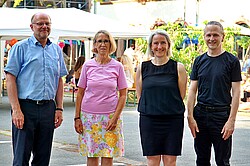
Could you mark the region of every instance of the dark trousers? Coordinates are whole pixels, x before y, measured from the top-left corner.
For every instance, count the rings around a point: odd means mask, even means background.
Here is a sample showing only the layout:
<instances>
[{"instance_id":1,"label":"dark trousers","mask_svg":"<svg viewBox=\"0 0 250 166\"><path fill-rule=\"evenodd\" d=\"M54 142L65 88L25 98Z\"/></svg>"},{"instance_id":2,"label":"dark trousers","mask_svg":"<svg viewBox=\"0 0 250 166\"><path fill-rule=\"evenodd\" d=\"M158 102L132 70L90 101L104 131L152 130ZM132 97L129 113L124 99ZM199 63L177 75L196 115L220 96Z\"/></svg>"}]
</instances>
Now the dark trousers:
<instances>
[{"instance_id":1,"label":"dark trousers","mask_svg":"<svg viewBox=\"0 0 250 166\"><path fill-rule=\"evenodd\" d=\"M23 129L17 129L12 122L12 133L13 151L14 157L13 162L13 166L29 166L30 157L32 151L33 157L31 164L33 166L48 166L49 164L51 152L53 137L54 129L55 107L55 102L52 100L47 103L40 105L26 101L20 101L21 109L24 115L24 125Z\"/></svg>"},{"instance_id":2,"label":"dark trousers","mask_svg":"<svg viewBox=\"0 0 250 166\"><path fill-rule=\"evenodd\" d=\"M212 145L213 146L215 154L215 159L217 166L229 166L230 164L229 160L230 160L231 155L232 141L232 136L228 139L223 141L221 132L223 127L228 119L230 111L230 107L226 108L219 109L217 108L207 108L199 106L194 107L194 117L197 123L199 130L200 131L196 133L196 137L194 141L194 146L197 157L197 158L196 162L197 166L210 166L211 152Z\"/></svg>"}]
</instances>

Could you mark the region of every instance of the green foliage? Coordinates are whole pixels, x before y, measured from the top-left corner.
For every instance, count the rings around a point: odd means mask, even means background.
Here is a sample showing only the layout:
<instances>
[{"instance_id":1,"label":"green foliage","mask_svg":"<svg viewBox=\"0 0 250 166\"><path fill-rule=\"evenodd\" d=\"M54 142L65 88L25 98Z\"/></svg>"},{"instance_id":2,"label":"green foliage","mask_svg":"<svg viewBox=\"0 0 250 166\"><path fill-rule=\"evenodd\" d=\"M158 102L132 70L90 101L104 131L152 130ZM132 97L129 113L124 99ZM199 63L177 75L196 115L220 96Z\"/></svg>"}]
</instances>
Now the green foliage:
<instances>
[{"instance_id":1,"label":"green foliage","mask_svg":"<svg viewBox=\"0 0 250 166\"><path fill-rule=\"evenodd\" d=\"M14 0L14 4L13 7L15 7L19 6L19 4L24 0Z\"/></svg>"},{"instance_id":2,"label":"green foliage","mask_svg":"<svg viewBox=\"0 0 250 166\"><path fill-rule=\"evenodd\" d=\"M137 44L140 48L140 51L145 54L147 49L147 43L146 39L140 38L139 38L135 39L135 40Z\"/></svg>"},{"instance_id":3,"label":"green foliage","mask_svg":"<svg viewBox=\"0 0 250 166\"><path fill-rule=\"evenodd\" d=\"M238 40L237 41L237 42L242 48L247 49L249 47L250 43L250 37L248 36L239 36Z\"/></svg>"},{"instance_id":4,"label":"green foliage","mask_svg":"<svg viewBox=\"0 0 250 166\"><path fill-rule=\"evenodd\" d=\"M203 29L198 27L188 26L183 28L180 24L168 23L167 24L157 27L157 29L162 29L167 31L172 41L172 56L171 58L179 62L183 63L188 73L189 74L190 74L193 62L195 58L205 52L206 52L207 48L205 43L203 39ZM223 30L225 30L225 35L223 45L223 49L236 55L235 46L236 42L235 35L239 35L239 29L232 28L228 27L227 27ZM146 53L147 43L148 42L144 39L136 39L138 45L143 49L140 50L144 53ZM198 45L193 44L191 40L191 44L189 46L185 46L183 43L184 39L188 36L191 39L196 39L197 38L199 42ZM248 42L250 43L250 38L248 38ZM205 24L208 22L204 22ZM244 43L243 40L242 43Z\"/></svg>"},{"instance_id":5,"label":"green foliage","mask_svg":"<svg viewBox=\"0 0 250 166\"><path fill-rule=\"evenodd\" d=\"M246 50L246 52L242 52L246 55L243 55L242 60L243 60L243 64L245 63L247 59L249 59L250 42L250 37L248 36L237 36L237 44L242 47L242 48Z\"/></svg>"},{"instance_id":6,"label":"green foliage","mask_svg":"<svg viewBox=\"0 0 250 166\"><path fill-rule=\"evenodd\" d=\"M233 53L231 54L237 55L237 53L235 49L236 43L236 36L239 35L240 29L227 27L225 29L224 27L225 35L223 45L223 49L227 51Z\"/></svg>"}]
</instances>

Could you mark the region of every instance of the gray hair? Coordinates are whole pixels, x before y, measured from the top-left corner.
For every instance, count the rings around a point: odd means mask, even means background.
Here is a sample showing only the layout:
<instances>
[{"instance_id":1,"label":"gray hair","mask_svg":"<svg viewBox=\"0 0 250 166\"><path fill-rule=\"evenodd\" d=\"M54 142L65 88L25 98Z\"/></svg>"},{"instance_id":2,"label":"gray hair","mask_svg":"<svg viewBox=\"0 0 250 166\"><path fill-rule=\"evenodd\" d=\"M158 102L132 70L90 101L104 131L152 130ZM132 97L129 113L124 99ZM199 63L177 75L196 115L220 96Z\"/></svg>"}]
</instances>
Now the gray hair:
<instances>
[{"instance_id":1,"label":"gray hair","mask_svg":"<svg viewBox=\"0 0 250 166\"><path fill-rule=\"evenodd\" d=\"M33 23L33 22L37 16L42 15L46 15L49 19L50 23L51 22L51 18L48 14L40 12L33 14L31 18L31 23Z\"/></svg>"},{"instance_id":2,"label":"gray hair","mask_svg":"<svg viewBox=\"0 0 250 166\"><path fill-rule=\"evenodd\" d=\"M171 40L168 33L164 30L158 29L154 31L153 31L149 37L148 42L147 50L147 54L152 57L154 57L154 54L151 49L153 37L156 35L163 35L166 39L168 43L169 47L168 52L167 50L167 55L169 58L172 54L171 44L172 46L171 41Z\"/></svg>"},{"instance_id":3,"label":"gray hair","mask_svg":"<svg viewBox=\"0 0 250 166\"><path fill-rule=\"evenodd\" d=\"M208 25L215 25L219 27L220 27L221 31L221 32L224 36L224 29L221 23L217 21L209 21L206 25L204 29L204 33L205 35L205 30Z\"/></svg>"}]
</instances>

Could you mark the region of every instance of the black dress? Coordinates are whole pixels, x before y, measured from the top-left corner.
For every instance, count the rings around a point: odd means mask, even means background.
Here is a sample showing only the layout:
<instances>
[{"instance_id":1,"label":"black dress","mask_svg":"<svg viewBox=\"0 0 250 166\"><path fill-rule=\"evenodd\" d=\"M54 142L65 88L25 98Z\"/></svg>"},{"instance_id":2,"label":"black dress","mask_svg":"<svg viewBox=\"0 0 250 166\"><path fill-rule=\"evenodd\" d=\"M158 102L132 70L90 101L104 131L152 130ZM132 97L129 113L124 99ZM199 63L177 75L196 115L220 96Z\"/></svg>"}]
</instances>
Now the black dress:
<instances>
[{"instance_id":1,"label":"black dress","mask_svg":"<svg viewBox=\"0 0 250 166\"><path fill-rule=\"evenodd\" d=\"M142 148L144 156L163 155L175 155L173 156L181 155L182 143L184 124L184 115L185 107L182 99L180 93L178 85L178 79L177 62L170 59L166 64L159 66L155 66L151 61L147 61L142 63L142 92L141 97L139 101L138 108L139 113L140 111L140 120L139 124Z\"/></svg>"}]
</instances>

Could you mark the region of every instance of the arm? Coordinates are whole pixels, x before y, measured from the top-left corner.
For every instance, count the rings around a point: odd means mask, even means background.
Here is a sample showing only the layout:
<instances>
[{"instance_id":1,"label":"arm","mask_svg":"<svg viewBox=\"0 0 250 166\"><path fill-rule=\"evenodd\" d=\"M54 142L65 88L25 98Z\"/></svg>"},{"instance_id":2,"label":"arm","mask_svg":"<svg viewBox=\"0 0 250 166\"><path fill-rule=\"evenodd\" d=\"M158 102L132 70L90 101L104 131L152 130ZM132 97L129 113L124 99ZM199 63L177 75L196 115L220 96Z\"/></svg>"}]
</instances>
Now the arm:
<instances>
[{"instance_id":1,"label":"arm","mask_svg":"<svg viewBox=\"0 0 250 166\"><path fill-rule=\"evenodd\" d=\"M16 81L16 77L13 75L9 73L7 73L6 76L7 91L9 100L11 105L12 113L12 120L14 124L18 129L22 129L23 128L24 120L24 116L21 110L20 105L18 99L17 86Z\"/></svg>"},{"instance_id":2,"label":"arm","mask_svg":"<svg viewBox=\"0 0 250 166\"><path fill-rule=\"evenodd\" d=\"M78 89L76 101L75 117L74 121L75 125L74 124L75 128L75 131L80 134L83 132L83 127L80 117L81 109L81 105L83 97L85 92L85 88L83 88L79 87Z\"/></svg>"},{"instance_id":3,"label":"arm","mask_svg":"<svg viewBox=\"0 0 250 166\"><path fill-rule=\"evenodd\" d=\"M127 88L119 90L119 97L117 105L116 110L113 116L109 121L107 125L106 130L114 130L116 126L118 120L123 109L125 105L127 94Z\"/></svg>"},{"instance_id":4,"label":"arm","mask_svg":"<svg viewBox=\"0 0 250 166\"><path fill-rule=\"evenodd\" d=\"M139 102L140 96L141 98L142 87L142 83L141 68L141 64L139 64L137 68L136 75L136 81L135 79L136 83L136 89L137 99Z\"/></svg>"},{"instance_id":5,"label":"arm","mask_svg":"<svg viewBox=\"0 0 250 166\"><path fill-rule=\"evenodd\" d=\"M244 62L246 63L243 63L242 71L245 72L247 72L247 69L249 66L250 61L249 63L250 59L248 59Z\"/></svg>"},{"instance_id":6,"label":"arm","mask_svg":"<svg viewBox=\"0 0 250 166\"><path fill-rule=\"evenodd\" d=\"M56 95L56 107L59 108L63 109L63 81L61 77L59 79L58 87ZM60 126L63 120L63 118L62 111L60 110L56 110L55 115L55 128L56 128Z\"/></svg>"},{"instance_id":7,"label":"arm","mask_svg":"<svg viewBox=\"0 0 250 166\"><path fill-rule=\"evenodd\" d=\"M199 130L196 122L193 116L193 112L195 103L196 101L196 97L198 82L193 80L192 79L190 85L189 89L187 102L188 116L188 121L189 127L191 131L192 136L195 138L196 138L196 132L199 132Z\"/></svg>"},{"instance_id":8,"label":"arm","mask_svg":"<svg viewBox=\"0 0 250 166\"><path fill-rule=\"evenodd\" d=\"M223 133L223 137L221 137L225 140L227 139L233 134L235 126L236 116L238 110L240 99L240 82L232 82L232 100L230 113L229 117L222 130L221 133Z\"/></svg>"},{"instance_id":9,"label":"arm","mask_svg":"<svg viewBox=\"0 0 250 166\"><path fill-rule=\"evenodd\" d=\"M74 75L76 79L79 79L81 73L82 65L78 70L74 72Z\"/></svg>"},{"instance_id":10,"label":"arm","mask_svg":"<svg viewBox=\"0 0 250 166\"><path fill-rule=\"evenodd\" d=\"M187 75L184 65L180 63L178 63L178 84L180 92L182 99L184 99L186 95L187 83Z\"/></svg>"}]
</instances>

